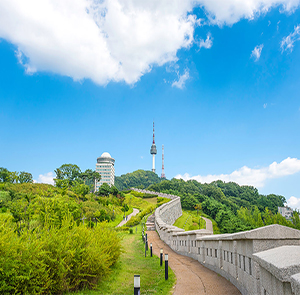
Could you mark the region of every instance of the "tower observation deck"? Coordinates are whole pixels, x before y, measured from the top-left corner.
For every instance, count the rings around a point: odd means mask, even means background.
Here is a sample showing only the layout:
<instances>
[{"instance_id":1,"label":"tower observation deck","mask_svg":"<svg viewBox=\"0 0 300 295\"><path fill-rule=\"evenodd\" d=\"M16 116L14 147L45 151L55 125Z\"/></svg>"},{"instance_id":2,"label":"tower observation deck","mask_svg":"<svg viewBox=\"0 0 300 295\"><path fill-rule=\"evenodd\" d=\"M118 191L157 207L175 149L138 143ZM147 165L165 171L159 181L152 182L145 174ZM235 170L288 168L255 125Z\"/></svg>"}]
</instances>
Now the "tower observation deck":
<instances>
[{"instance_id":1,"label":"tower observation deck","mask_svg":"<svg viewBox=\"0 0 300 295\"><path fill-rule=\"evenodd\" d=\"M157 153L157 149L155 144L155 140L154 125L154 121L153 124L153 142L150 150L150 154L152 154L152 172L156 173L155 172L155 156Z\"/></svg>"}]
</instances>

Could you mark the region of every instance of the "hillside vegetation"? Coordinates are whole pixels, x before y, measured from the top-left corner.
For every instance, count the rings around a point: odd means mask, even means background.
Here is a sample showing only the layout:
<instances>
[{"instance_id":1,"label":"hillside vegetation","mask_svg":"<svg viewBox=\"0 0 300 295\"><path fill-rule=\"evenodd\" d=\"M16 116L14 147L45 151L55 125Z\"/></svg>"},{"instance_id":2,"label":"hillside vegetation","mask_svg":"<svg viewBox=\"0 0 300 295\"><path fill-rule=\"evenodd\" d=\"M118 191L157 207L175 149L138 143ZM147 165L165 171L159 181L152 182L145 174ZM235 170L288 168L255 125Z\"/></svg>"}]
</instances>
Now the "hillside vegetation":
<instances>
[{"instance_id":1,"label":"hillside vegetation","mask_svg":"<svg viewBox=\"0 0 300 295\"><path fill-rule=\"evenodd\" d=\"M161 182L162 179L158 177L159 176L155 173L150 171L138 170L131 173L129 173L119 176L115 177L115 186L120 190L124 190L129 189L132 187L143 189L148 187L153 184Z\"/></svg>"},{"instance_id":2,"label":"hillside vegetation","mask_svg":"<svg viewBox=\"0 0 300 295\"><path fill-rule=\"evenodd\" d=\"M247 230L275 223L300 229L299 213L295 211L292 221L288 221L278 213L278 206L283 206L286 201L284 197L280 195L271 194L266 196L259 194L257 189L251 186L241 186L232 182L226 183L222 181L215 181L209 184L202 184L194 180L186 181L179 179L174 179L170 180L164 180L159 183L150 185L148 189L158 192L162 192L177 195L181 197L181 201L183 209L192 210L198 205L202 210L202 212L206 214L216 221L221 233L230 233Z\"/></svg>"}]
</instances>

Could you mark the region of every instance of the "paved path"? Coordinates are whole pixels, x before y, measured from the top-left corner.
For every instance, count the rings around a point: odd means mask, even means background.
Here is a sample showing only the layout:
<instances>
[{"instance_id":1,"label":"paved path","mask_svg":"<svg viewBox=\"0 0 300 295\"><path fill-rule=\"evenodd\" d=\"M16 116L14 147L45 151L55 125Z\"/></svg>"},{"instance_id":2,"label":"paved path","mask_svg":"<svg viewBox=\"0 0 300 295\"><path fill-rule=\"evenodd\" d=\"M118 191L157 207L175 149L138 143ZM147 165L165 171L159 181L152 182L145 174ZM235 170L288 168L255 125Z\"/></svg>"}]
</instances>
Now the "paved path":
<instances>
[{"instance_id":1,"label":"paved path","mask_svg":"<svg viewBox=\"0 0 300 295\"><path fill-rule=\"evenodd\" d=\"M159 237L155 231L148 231L148 241L153 244L153 253L158 256L162 247L164 252L169 254L169 265L174 272L177 278L177 281L173 295L188 295L192 294L207 295L241 295L238 289L227 280L221 276L203 266L197 261L191 258L177 254L166 245Z\"/></svg>"},{"instance_id":2,"label":"paved path","mask_svg":"<svg viewBox=\"0 0 300 295\"><path fill-rule=\"evenodd\" d=\"M127 220L122 220L119 225L116 226L118 227L122 226L126 223L128 222L126 221L129 221L131 217L137 215L139 212L139 210L135 208L133 208L133 212L129 215L127 216Z\"/></svg>"},{"instance_id":3,"label":"paved path","mask_svg":"<svg viewBox=\"0 0 300 295\"><path fill-rule=\"evenodd\" d=\"M213 228L212 221L204 217L201 218L204 219L206 222L206 229L212 231L213 233Z\"/></svg>"}]
</instances>

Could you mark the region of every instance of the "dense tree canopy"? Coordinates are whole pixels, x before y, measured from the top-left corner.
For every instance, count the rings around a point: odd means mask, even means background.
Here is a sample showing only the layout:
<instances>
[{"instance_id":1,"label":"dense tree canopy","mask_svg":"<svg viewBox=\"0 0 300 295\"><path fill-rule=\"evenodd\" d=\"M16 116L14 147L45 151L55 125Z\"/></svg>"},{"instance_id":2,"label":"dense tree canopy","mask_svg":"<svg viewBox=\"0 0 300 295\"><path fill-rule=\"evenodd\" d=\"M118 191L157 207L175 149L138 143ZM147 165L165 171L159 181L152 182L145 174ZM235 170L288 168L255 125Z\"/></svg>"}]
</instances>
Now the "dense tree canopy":
<instances>
[{"instance_id":1,"label":"dense tree canopy","mask_svg":"<svg viewBox=\"0 0 300 295\"><path fill-rule=\"evenodd\" d=\"M1 167L0 168L0 182L17 183L32 183L33 181L33 179L32 174L24 171L19 172L13 171L9 171L8 169Z\"/></svg>"},{"instance_id":2,"label":"dense tree canopy","mask_svg":"<svg viewBox=\"0 0 300 295\"><path fill-rule=\"evenodd\" d=\"M84 172L82 172L78 165L72 164L64 164L55 170L56 176L54 180L57 187L62 188L76 187L77 191L84 195L90 191L94 191L95 181L99 181L101 179L101 175L97 172L90 169L88 169Z\"/></svg>"},{"instance_id":3,"label":"dense tree canopy","mask_svg":"<svg viewBox=\"0 0 300 295\"><path fill-rule=\"evenodd\" d=\"M128 189L132 187L144 189L153 184L161 182L162 179L158 177L159 176L155 173L150 171L138 170L131 173L128 173L115 178L115 185L119 190L123 190Z\"/></svg>"},{"instance_id":4,"label":"dense tree canopy","mask_svg":"<svg viewBox=\"0 0 300 295\"><path fill-rule=\"evenodd\" d=\"M183 209L193 210L197 205L201 204L202 212L208 215L216 221L222 233L229 233L246 230L269 224L277 223L290 226L294 225L287 222L278 212L278 206L284 206L285 200L283 196L273 194L266 196L259 194L257 189L251 186L240 186L234 182L227 183L220 181L216 181L209 184L202 184L194 180L185 181L181 179L174 179L170 180L164 180L159 183L150 185L148 189L155 191L173 194L180 196Z\"/></svg>"}]
</instances>

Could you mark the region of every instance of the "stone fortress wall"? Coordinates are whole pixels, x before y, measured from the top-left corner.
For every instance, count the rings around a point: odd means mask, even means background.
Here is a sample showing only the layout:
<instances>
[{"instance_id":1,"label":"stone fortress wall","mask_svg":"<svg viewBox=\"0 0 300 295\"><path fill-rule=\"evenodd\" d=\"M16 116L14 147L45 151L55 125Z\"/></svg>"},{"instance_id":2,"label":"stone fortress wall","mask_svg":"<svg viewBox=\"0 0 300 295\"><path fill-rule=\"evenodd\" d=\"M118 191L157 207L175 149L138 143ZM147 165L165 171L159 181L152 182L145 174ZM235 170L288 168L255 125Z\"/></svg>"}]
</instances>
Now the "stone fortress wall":
<instances>
[{"instance_id":1,"label":"stone fortress wall","mask_svg":"<svg viewBox=\"0 0 300 295\"><path fill-rule=\"evenodd\" d=\"M171 201L157 208L155 212L155 221L156 229L161 239L173 250L179 254L191 257L198 261L204 266L216 272L229 280L240 290L243 295L300 295L300 231L295 229L279 225L271 225L244 232L214 235L211 231L203 230L185 231L172 225L182 214L180 197L172 195L158 193L149 191L134 189L136 191L153 194L171 199Z\"/></svg>"}]
</instances>

